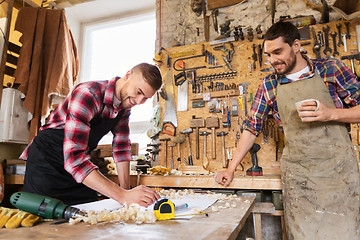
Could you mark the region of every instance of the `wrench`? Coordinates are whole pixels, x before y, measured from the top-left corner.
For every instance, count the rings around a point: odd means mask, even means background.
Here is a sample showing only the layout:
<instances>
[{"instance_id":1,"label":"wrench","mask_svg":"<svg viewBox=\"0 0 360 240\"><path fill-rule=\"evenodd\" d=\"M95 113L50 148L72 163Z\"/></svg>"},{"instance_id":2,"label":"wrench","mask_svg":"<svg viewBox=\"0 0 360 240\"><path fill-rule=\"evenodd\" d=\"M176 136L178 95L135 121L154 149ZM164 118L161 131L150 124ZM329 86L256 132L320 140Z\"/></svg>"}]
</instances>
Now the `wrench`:
<instances>
[{"instance_id":1,"label":"wrench","mask_svg":"<svg viewBox=\"0 0 360 240\"><path fill-rule=\"evenodd\" d=\"M321 59L320 48L321 48L320 44L317 39L316 33L314 28L312 26L311 30L312 30L314 42L313 51L316 55L316 57L317 59Z\"/></svg>"},{"instance_id":2,"label":"wrench","mask_svg":"<svg viewBox=\"0 0 360 240\"><path fill-rule=\"evenodd\" d=\"M326 56L327 51L328 52L330 52L331 54L332 50L329 46L329 32L330 28L328 25L327 27L323 27L323 31L325 35L325 47L324 51L323 51Z\"/></svg>"},{"instance_id":3,"label":"wrench","mask_svg":"<svg viewBox=\"0 0 360 240\"><path fill-rule=\"evenodd\" d=\"M346 38L349 39L351 38L349 27L350 22L345 22L346 30L347 28Z\"/></svg>"},{"instance_id":4,"label":"wrench","mask_svg":"<svg viewBox=\"0 0 360 240\"><path fill-rule=\"evenodd\" d=\"M341 33L342 24L340 23L336 25L337 29L338 29L338 33L339 39L337 46L341 47L339 46L344 45L344 43L341 38L342 34Z\"/></svg>"},{"instance_id":5,"label":"wrench","mask_svg":"<svg viewBox=\"0 0 360 240\"><path fill-rule=\"evenodd\" d=\"M344 44L344 51L347 52L347 47L346 38L346 34L342 34L341 36L342 36Z\"/></svg>"},{"instance_id":6,"label":"wrench","mask_svg":"<svg viewBox=\"0 0 360 240\"><path fill-rule=\"evenodd\" d=\"M322 31L319 31L318 34L319 42L321 47L324 46L324 39Z\"/></svg>"},{"instance_id":7,"label":"wrench","mask_svg":"<svg viewBox=\"0 0 360 240\"><path fill-rule=\"evenodd\" d=\"M337 51L336 38L337 34L335 31L334 33L330 33L331 36L333 40L334 51L333 52L333 56L339 55L339 52Z\"/></svg>"}]
</instances>

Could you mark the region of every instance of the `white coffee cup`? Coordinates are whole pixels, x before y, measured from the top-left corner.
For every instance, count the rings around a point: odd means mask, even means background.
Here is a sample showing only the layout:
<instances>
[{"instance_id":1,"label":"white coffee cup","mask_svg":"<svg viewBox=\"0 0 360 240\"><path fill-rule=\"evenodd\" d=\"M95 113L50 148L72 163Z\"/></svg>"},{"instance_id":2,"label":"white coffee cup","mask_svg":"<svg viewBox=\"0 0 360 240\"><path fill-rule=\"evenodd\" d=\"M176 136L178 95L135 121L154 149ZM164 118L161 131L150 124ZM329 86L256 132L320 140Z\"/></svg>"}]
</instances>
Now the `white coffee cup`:
<instances>
[{"instance_id":1,"label":"white coffee cup","mask_svg":"<svg viewBox=\"0 0 360 240\"><path fill-rule=\"evenodd\" d=\"M313 99L304 99L306 100L302 100L295 103L295 105L299 114L302 113L306 113L313 112L318 110L320 106L320 104L319 100ZM303 104L301 103L308 102L312 102L310 101L315 101L317 105L315 110L313 111L299 111L298 108ZM302 120L307 117L302 117L301 120Z\"/></svg>"}]
</instances>

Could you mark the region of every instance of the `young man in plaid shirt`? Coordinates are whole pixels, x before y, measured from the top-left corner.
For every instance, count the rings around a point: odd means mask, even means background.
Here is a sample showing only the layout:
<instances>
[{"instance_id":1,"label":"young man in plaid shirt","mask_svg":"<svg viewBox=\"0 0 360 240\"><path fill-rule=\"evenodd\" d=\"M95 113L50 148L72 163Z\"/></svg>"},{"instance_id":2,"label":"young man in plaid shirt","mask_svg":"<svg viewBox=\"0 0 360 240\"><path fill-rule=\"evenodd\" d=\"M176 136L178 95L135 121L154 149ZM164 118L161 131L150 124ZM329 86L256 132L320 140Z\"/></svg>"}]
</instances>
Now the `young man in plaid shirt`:
<instances>
[{"instance_id":1,"label":"young man in plaid shirt","mask_svg":"<svg viewBox=\"0 0 360 240\"><path fill-rule=\"evenodd\" d=\"M129 138L129 123L130 109L136 105L143 104L147 99L151 98L162 85L162 78L158 67L145 63L134 66L123 78L116 77L106 81L91 81L82 83L75 86L65 99L51 114L47 123L41 127L39 133L25 150L20 158L27 160L24 187L24 191L36 193L60 199L67 204L75 204L93 201L97 200L97 192L98 192L121 203L138 203L143 206L148 206L158 199L159 195L151 189L144 186L139 186L129 190L129 162L131 158L131 146ZM116 164L120 186L111 181L100 173L97 166L90 161L90 151L95 149L101 138L110 131L113 135L113 157Z\"/></svg>"},{"instance_id":2,"label":"young man in plaid shirt","mask_svg":"<svg viewBox=\"0 0 360 240\"><path fill-rule=\"evenodd\" d=\"M359 168L346 125L360 121L360 86L356 77L347 66L335 58L317 59L311 59L300 53L300 34L295 26L287 22L278 22L267 31L264 38L264 51L275 70L273 73L263 79L259 87L249 116L245 123L246 127L240 139L233 159L229 166L226 170L217 173L215 179L217 183L227 186L231 183L238 165L250 149L261 132L265 121L270 111L277 122L283 129L285 138L285 147L280 161L286 226L288 239L360 239L359 232ZM314 99L318 101L309 101L296 108L295 103L306 99Z\"/></svg>"}]
</instances>

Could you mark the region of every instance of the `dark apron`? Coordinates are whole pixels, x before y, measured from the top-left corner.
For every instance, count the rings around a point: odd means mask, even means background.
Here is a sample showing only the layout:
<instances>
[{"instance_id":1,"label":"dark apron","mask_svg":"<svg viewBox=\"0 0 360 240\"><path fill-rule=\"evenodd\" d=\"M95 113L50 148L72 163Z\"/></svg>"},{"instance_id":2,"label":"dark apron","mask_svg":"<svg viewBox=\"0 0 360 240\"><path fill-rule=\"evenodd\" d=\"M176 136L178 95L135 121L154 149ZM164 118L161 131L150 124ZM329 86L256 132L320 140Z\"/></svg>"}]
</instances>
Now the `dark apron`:
<instances>
[{"instance_id":1,"label":"dark apron","mask_svg":"<svg viewBox=\"0 0 360 240\"><path fill-rule=\"evenodd\" d=\"M97 192L89 188L83 184L75 181L71 174L67 172L64 168L63 141L64 141L64 129L45 129L36 136L28 150L28 158L26 164L26 170L24 184L24 191L36 193L58 199L69 205L78 204L97 200ZM101 119L101 113L95 117L90 122L90 131L88 143L89 150L88 153L97 147L98 143L102 137L110 131L120 120L125 110L121 110L115 119Z\"/></svg>"},{"instance_id":2,"label":"dark apron","mask_svg":"<svg viewBox=\"0 0 360 240\"><path fill-rule=\"evenodd\" d=\"M281 160L282 183L285 212L285 220L288 238L290 240L324 239L328 240L333 239L359 240L359 223L360 217L359 206L359 168L345 124L334 122L322 122L302 123L295 106L295 102L311 98L316 99L330 108L335 108L333 101L326 86L317 72L314 77L278 86L277 97L279 112L283 125L285 137L285 146Z\"/></svg>"}]
</instances>

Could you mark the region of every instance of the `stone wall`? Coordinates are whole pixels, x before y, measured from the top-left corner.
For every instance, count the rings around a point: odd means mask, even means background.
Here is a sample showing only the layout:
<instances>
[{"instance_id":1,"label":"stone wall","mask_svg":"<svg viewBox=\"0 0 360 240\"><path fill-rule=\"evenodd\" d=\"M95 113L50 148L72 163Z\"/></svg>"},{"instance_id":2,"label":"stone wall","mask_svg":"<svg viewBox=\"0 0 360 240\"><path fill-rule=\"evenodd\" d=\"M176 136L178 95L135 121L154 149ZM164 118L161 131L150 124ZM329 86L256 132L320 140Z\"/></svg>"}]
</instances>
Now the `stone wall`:
<instances>
[{"instance_id":1,"label":"stone wall","mask_svg":"<svg viewBox=\"0 0 360 240\"><path fill-rule=\"evenodd\" d=\"M156 0L157 8L157 33L156 50L160 45L166 48L174 46L177 43L181 45L187 45L205 42L204 27L204 19L202 13L199 17L191 8L191 0ZM237 26L242 25L243 29L251 26L254 30L259 24L263 32L272 25L270 9L270 4L271 0L248 0L248 1L227 7L219 8L218 25L223 24L227 19L231 21L230 28L233 29ZM321 18L321 12L314 10L308 6L304 0L276 0L275 22L279 20L281 16L289 16L293 18L301 15L305 16L312 15L315 17L317 23L319 23ZM215 31L211 11L206 11L210 21L210 42L221 34ZM340 15L334 11L330 11L330 21L340 19ZM333 4L335 0L328 0L328 4ZM315 0L311 0L311 2L322 2ZM243 30L246 38L247 33ZM231 36L234 36L232 31ZM161 34L161 40L159 37Z\"/></svg>"}]
</instances>

